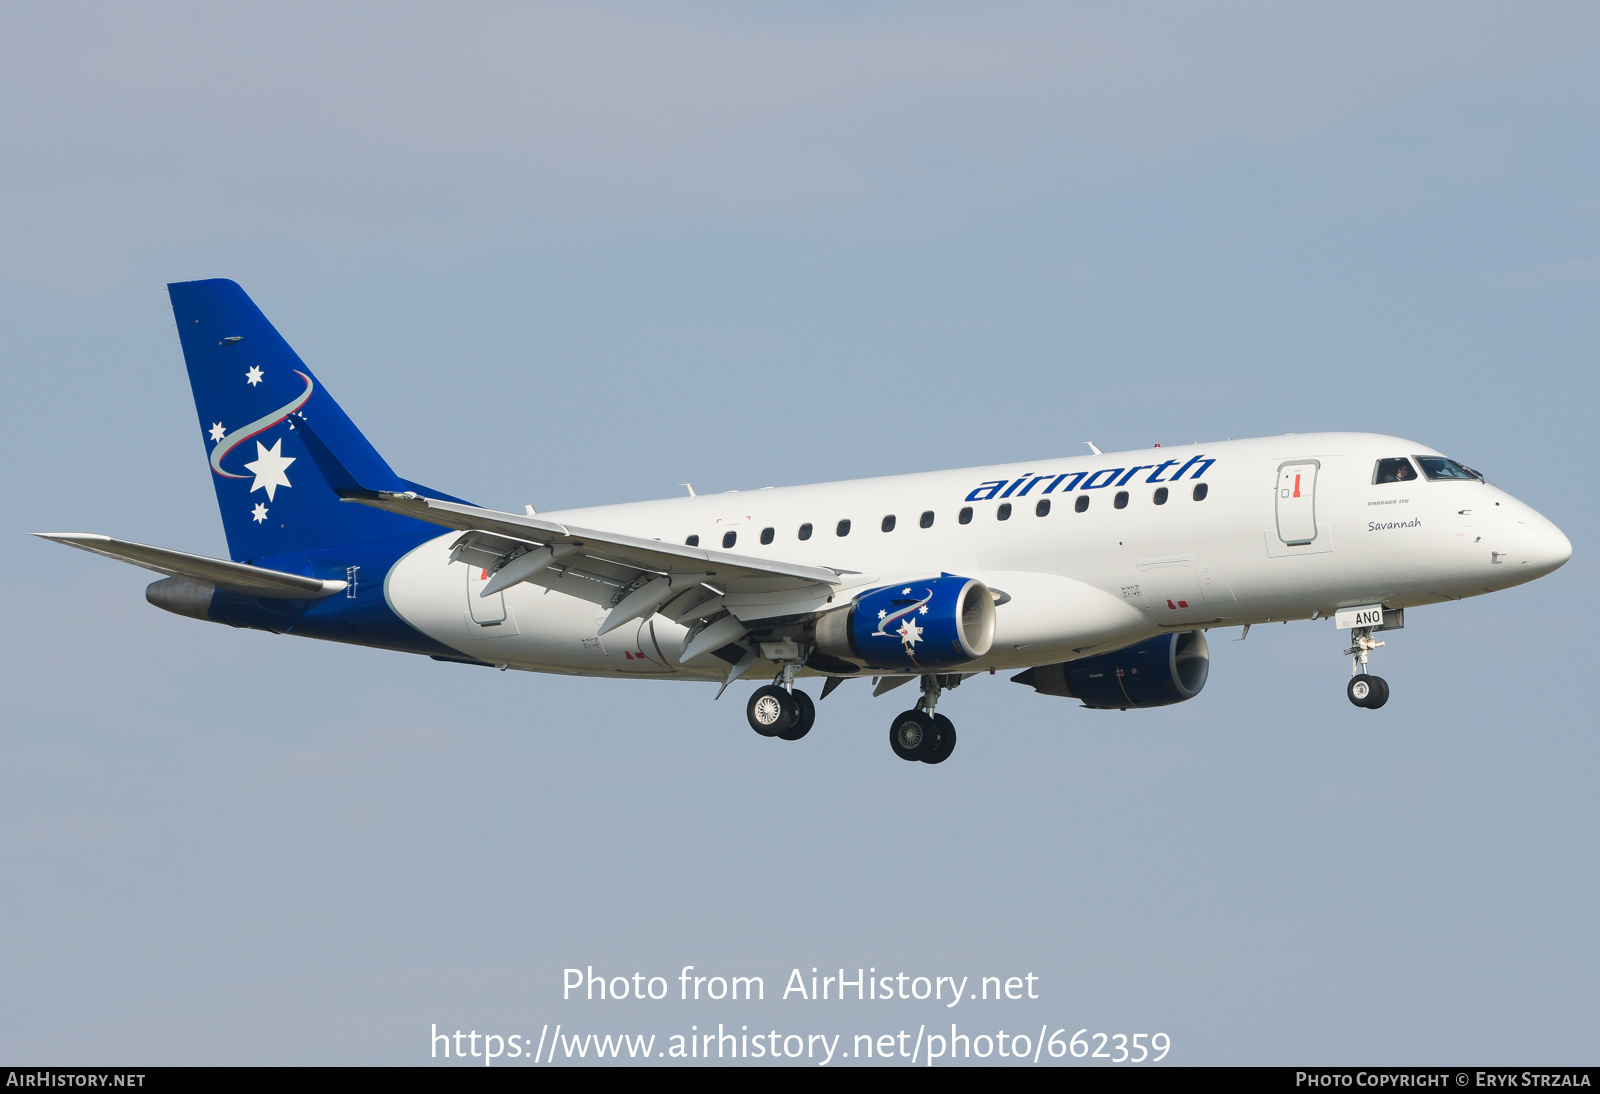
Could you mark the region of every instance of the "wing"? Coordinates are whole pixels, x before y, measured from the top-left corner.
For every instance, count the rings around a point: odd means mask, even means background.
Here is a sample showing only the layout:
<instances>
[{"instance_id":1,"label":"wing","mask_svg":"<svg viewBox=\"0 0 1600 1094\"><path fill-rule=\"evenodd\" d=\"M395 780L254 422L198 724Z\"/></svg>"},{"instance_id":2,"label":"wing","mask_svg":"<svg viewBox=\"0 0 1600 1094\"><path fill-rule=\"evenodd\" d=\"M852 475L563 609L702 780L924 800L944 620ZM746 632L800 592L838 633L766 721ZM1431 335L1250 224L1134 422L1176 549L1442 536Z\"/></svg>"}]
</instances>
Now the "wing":
<instances>
[{"instance_id":1,"label":"wing","mask_svg":"<svg viewBox=\"0 0 1600 1094\"><path fill-rule=\"evenodd\" d=\"M680 624L725 615L743 623L807 616L826 607L843 581L838 571L668 543L405 494L377 493L351 500L464 532L452 545L451 558L484 568L491 576L480 595L489 596L523 580L612 609L599 631L600 635L657 610ZM699 654L690 645L683 657L689 661ZM742 627L722 644L738 640L746 628ZM726 625L717 634L732 630Z\"/></svg>"},{"instance_id":2,"label":"wing","mask_svg":"<svg viewBox=\"0 0 1600 1094\"><path fill-rule=\"evenodd\" d=\"M280 599L312 599L328 596L346 589L344 580L324 580L161 548L89 533L33 533L38 537L139 566L170 576L179 577L249 596Z\"/></svg>"},{"instance_id":3,"label":"wing","mask_svg":"<svg viewBox=\"0 0 1600 1094\"><path fill-rule=\"evenodd\" d=\"M414 492L374 489L358 481L303 419L296 419L296 429L330 486L343 499L463 532L452 545L451 560L480 566L491 575L479 595L488 596L523 581L584 599L611 610L598 631L602 635L632 620L658 612L691 628L680 660L691 661L742 640L753 623L803 618L828 607L843 571L758 558L566 524L424 496Z\"/></svg>"}]
</instances>

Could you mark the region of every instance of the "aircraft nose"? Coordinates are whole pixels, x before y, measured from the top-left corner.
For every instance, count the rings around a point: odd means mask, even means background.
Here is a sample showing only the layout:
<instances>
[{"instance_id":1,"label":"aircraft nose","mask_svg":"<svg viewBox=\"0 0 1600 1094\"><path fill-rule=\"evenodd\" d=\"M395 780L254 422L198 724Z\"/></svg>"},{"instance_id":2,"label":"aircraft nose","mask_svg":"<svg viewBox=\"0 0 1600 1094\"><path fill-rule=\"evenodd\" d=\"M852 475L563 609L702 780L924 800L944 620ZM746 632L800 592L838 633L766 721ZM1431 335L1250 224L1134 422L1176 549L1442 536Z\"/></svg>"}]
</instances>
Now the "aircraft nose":
<instances>
[{"instance_id":1,"label":"aircraft nose","mask_svg":"<svg viewBox=\"0 0 1600 1094\"><path fill-rule=\"evenodd\" d=\"M1544 521L1544 527L1535 533L1535 537L1541 550L1535 565L1546 573L1553 571L1566 563L1571 558L1572 548L1570 540L1559 528L1549 521Z\"/></svg>"}]
</instances>

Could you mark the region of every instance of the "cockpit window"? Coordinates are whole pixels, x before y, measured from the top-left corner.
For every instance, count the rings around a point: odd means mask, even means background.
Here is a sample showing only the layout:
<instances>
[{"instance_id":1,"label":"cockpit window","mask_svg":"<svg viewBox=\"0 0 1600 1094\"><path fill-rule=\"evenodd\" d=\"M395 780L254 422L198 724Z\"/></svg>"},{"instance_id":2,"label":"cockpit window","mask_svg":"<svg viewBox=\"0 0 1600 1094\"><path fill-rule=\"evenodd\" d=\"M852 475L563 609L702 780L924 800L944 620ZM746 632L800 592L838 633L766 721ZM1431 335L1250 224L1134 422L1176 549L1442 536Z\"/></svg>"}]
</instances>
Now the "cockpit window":
<instances>
[{"instance_id":1,"label":"cockpit window","mask_svg":"<svg viewBox=\"0 0 1600 1094\"><path fill-rule=\"evenodd\" d=\"M1379 484L1415 480L1418 476L1410 461L1404 457L1379 459L1376 464L1373 482Z\"/></svg>"},{"instance_id":2,"label":"cockpit window","mask_svg":"<svg viewBox=\"0 0 1600 1094\"><path fill-rule=\"evenodd\" d=\"M1448 480L1453 479L1482 481L1481 474L1452 460L1437 456L1415 456L1416 460L1428 480Z\"/></svg>"}]
</instances>

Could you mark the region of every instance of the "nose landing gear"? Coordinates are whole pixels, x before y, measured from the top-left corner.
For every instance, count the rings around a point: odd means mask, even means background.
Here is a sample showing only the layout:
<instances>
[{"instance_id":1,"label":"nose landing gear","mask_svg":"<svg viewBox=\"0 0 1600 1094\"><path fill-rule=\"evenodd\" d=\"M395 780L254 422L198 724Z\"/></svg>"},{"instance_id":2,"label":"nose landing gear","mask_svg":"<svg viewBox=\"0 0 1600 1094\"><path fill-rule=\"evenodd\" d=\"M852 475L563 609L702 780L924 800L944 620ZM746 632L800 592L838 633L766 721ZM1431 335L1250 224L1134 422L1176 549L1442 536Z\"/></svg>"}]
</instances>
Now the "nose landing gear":
<instances>
[{"instance_id":1,"label":"nose landing gear","mask_svg":"<svg viewBox=\"0 0 1600 1094\"><path fill-rule=\"evenodd\" d=\"M1375 710L1382 707L1389 699L1389 686L1382 677L1366 673L1370 653L1386 643L1371 637L1373 628L1353 628L1352 633L1352 646L1344 652L1352 658L1352 675L1347 687L1347 697L1354 706Z\"/></svg>"},{"instance_id":2,"label":"nose landing gear","mask_svg":"<svg viewBox=\"0 0 1600 1094\"><path fill-rule=\"evenodd\" d=\"M956 742L956 732L950 719L934 711L943 690L960 685L961 675L946 676L924 675L921 679L923 697L916 708L902 712L891 722L890 737L891 750L903 760L933 764L942 763L953 752Z\"/></svg>"},{"instance_id":3,"label":"nose landing gear","mask_svg":"<svg viewBox=\"0 0 1600 1094\"><path fill-rule=\"evenodd\" d=\"M1347 694L1352 704L1369 709L1376 709L1384 705L1388 698L1389 690L1386 680L1377 676L1363 673L1352 677L1347 686Z\"/></svg>"}]
</instances>

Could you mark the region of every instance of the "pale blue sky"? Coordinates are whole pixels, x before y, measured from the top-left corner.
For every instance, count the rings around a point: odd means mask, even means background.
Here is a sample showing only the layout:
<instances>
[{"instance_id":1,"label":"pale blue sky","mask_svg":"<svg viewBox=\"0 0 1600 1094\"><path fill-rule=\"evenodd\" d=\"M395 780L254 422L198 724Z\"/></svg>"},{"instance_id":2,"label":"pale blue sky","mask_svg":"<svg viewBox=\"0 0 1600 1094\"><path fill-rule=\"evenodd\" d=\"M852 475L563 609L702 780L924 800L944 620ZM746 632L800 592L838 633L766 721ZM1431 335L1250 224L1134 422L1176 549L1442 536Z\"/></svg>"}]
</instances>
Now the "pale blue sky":
<instances>
[{"instance_id":1,"label":"pale blue sky","mask_svg":"<svg viewBox=\"0 0 1600 1094\"><path fill-rule=\"evenodd\" d=\"M586 1008L558 1001L562 967L674 973L683 963L783 979L792 966L1040 975L1042 1000L960 1022L1170 1033L1174 1062L1592 1062L1600 1019L1597 861L1592 429L1600 257L1600 17L1592 5L1324 4L476 7L13 6L0 16L0 339L7 364L4 704L0 759L0 1057L31 1062L416 1062L429 1025L536 1033L541 1022L665 1034L716 1021L851 1034L944 1019L923 1009ZM1101 714L985 677L948 698L961 750L937 770L895 761L884 741L899 700L842 687L803 743L763 741L712 688L510 675L204 625L149 608L142 573L26 538L26 530L93 530L210 554L224 550L164 283L219 275L240 281L402 474L497 507L555 507L847 477L1231 436L1352 428L1401 433L1455 455L1556 520L1575 543L1572 563L1534 586L1412 614L1378 657L1394 697L1380 715L1347 704L1340 636L1319 623L1214 634L1212 678L1198 700L1162 711Z\"/></svg>"}]
</instances>

